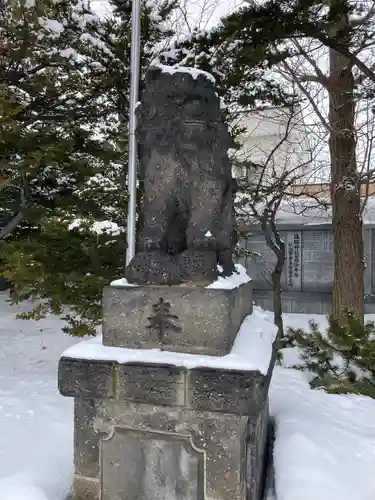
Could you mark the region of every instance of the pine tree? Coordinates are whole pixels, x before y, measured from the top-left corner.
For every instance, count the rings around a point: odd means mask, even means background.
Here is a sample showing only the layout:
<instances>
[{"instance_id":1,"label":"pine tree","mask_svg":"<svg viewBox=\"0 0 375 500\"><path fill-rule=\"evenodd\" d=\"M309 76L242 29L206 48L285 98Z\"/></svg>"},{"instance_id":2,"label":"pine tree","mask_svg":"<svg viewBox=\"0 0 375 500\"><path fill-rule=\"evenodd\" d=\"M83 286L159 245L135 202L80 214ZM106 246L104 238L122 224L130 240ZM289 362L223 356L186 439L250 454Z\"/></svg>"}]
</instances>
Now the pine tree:
<instances>
[{"instance_id":1,"label":"pine tree","mask_svg":"<svg viewBox=\"0 0 375 500\"><path fill-rule=\"evenodd\" d=\"M361 320L350 312L346 310L346 320L344 326L330 316L328 320L328 327L325 332L321 331L318 324L310 321L310 331L307 332L301 329L289 328L287 334L291 344L300 348L302 363L294 367L308 372L314 375L310 385L314 388L322 388L332 393L352 393L365 395L375 398L375 322L367 322L364 326Z\"/></svg>"},{"instance_id":2,"label":"pine tree","mask_svg":"<svg viewBox=\"0 0 375 500\"><path fill-rule=\"evenodd\" d=\"M247 5L222 20L220 25L210 33L193 37L193 43L201 43L205 54L213 52L217 55L219 71L222 59L224 65L231 61L231 66L237 85L232 88L236 97L236 89L248 84L250 74L255 68L276 67L278 62L283 63L298 55L305 57L306 53L299 43L301 39L313 41L324 45L330 54L330 71L327 75L320 71L313 75L304 75L295 79L303 94L307 94L302 82L317 81L328 93L330 104L328 123L331 166L331 199L332 203L335 264L333 295L333 313L336 319L346 320L345 309L350 308L362 321L364 307L362 222L360 196L361 177L357 165L355 115L356 104L360 98L369 99L374 96L375 73L372 66L367 66L360 57L361 51L366 59L373 50L373 23L375 16L372 2L358 2L346 0L333 0L328 3L316 0L268 0L264 2L247 2ZM216 51L219 42L220 49Z\"/></svg>"},{"instance_id":3,"label":"pine tree","mask_svg":"<svg viewBox=\"0 0 375 500\"><path fill-rule=\"evenodd\" d=\"M177 42L159 54L162 63L194 67L210 73L215 77L217 92L224 104L223 109L224 116L231 125L233 135L237 136L242 130L235 126L235 118L244 115L248 110L265 106L283 106L292 102L292 96L289 90L282 86L274 79L269 70L284 57L265 44L259 44L244 48L244 42L241 36L228 36L221 25L207 32L194 32L181 42Z\"/></svg>"},{"instance_id":4,"label":"pine tree","mask_svg":"<svg viewBox=\"0 0 375 500\"><path fill-rule=\"evenodd\" d=\"M69 306L68 331L76 335L93 334L101 319L100 301L103 286L123 274L125 235L124 224L127 200L125 173L127 158L126 138L127 131L130 42L130 3L126 3L128 16L101 20L79 1L61 1L25 2L21 0L10 0L0 14L0 202L1 216L9 222L0 234L0 273L12 283L12 300L38 299L38 305L27 317L37 318L49 311L64 315L65 307ZM147 65L151 56L149 49L164 33L154 9L144 6L143 23L149 26L144 31L143 65Z\"/></svg>"}]
</instances>

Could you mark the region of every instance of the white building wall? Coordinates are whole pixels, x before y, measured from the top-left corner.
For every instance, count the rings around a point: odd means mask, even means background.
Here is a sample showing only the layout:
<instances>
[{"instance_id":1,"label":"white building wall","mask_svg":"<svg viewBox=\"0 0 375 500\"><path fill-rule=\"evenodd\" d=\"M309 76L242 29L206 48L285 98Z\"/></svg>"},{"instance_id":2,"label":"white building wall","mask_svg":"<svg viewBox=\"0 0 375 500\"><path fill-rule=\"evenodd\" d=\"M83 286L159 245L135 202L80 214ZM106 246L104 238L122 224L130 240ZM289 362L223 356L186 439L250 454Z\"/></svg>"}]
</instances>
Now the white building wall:
<instances>
[{"instance_id":1,"label":"white building wall","mask_svg":"<svg viewBox=\"0 0 375 500\"><path fill-rule=\"evenodd\" d=\"M271 108L269 109L250 113L236 123L242 127L246 127L246 132L239 138L243 145L241 149L235 154L241 159L246 159L262 165L268 163L263 177L265 182L271 183L284 174L290 179L295 179L296 183L306 183L309 179L309 175L315 168L310 161L311 155L311 148L309 147L307 131L302 119L302 114L297 112L291 120L290 113L287 109L279 108ZM233 174L238 177L247 174L237 170ZM253 172L248 172L249 177L257 178L257 174Z\"/></svg>"}]
</instances>

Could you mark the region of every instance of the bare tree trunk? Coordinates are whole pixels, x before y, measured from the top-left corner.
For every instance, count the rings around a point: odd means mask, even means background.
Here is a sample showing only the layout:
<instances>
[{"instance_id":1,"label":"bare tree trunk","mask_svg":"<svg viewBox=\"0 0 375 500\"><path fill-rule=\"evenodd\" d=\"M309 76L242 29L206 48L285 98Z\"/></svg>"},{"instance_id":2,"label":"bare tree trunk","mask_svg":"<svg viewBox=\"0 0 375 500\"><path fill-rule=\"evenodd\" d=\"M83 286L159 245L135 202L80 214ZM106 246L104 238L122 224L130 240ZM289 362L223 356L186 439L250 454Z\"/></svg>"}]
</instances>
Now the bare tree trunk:
<instances>
[{"instance_id":1,"label":"bare tree trunk","mask_svg":"<svg viewBox=\"0 0 375 500\"><path fill-rule=\"evenodd\" d=\"M277 261L274 269L272 273L273 295L274 322L278 329L278 339L282 338L284 336L282 304L282 290L281 281L282 273L284 265L284 257L281 262L278 256Z\"/></svg>"},{"instance_id":2,"label":"bare tree trunk","mask_svg":"<svg viewBox=\"0 0 375 500\"><path fill-rule=\"evenodd\" d=\"M285 262L285 245L276 227L275 218L277 209L271 213L266 209L260 219L262 229L264 233L267 246L273 251L276 257L276 263L272 273L273 298L274 322L278 329L278 339L280 340L284 335L282 308L282 289L281 282L282 274Z\"/></svg>"},{"instance_id":3,"label":"bare tree trunk","mask_svg":"<svg viewBox=\"0 0 375 500\"><path fill-rule=\"evenodd\" d=\"M333 216L332 221L335 264L334 269L333 301L332 316L341 322L345 321L344 309L349 309L363 321L364 309L364 265L360 187L360 181L357 169L356 156L354 82L351 63L343 54L330 49L330 72L328 88L329 92L329 124L331 128L329 142L331 162L331 192ZM346 14L347 0L330 0L330 8L336 12L340 11L333 28L333 36L343 45L350 46L350 30L348 14Z\"/></svg>"}]
</instances>

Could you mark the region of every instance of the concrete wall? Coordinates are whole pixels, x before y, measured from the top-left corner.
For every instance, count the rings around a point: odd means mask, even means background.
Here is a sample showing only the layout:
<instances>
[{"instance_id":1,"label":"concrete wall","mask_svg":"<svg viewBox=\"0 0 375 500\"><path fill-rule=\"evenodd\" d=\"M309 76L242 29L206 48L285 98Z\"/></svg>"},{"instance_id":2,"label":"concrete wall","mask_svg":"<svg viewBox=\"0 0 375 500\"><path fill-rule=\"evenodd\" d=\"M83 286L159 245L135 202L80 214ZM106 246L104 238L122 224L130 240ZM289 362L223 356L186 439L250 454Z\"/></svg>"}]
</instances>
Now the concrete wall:
<instances>
[{"instance_id":1,"label":"concrete wall","mask_svg":"<svg viewBox=\"0 0 375 500\"><path fill-rule=\"evenodd\" d=\"M334 264L331 224L309 225L279 225L279 231L286 245L286 262L282 279L283 293L283 306L285 312L329 314L331 306ZM272 287L270 281L270 274L276 260L274 255L266 245L263 233L254 225L244 247L260 255L244 259L244 264L253 280L253 295L255 303L268 310L272 309ZM366 265L364 277L365 283L365 290L366 312L375 312L375 228L371 225L365 225L363 233Z\"/></svg>"}]
</instances>

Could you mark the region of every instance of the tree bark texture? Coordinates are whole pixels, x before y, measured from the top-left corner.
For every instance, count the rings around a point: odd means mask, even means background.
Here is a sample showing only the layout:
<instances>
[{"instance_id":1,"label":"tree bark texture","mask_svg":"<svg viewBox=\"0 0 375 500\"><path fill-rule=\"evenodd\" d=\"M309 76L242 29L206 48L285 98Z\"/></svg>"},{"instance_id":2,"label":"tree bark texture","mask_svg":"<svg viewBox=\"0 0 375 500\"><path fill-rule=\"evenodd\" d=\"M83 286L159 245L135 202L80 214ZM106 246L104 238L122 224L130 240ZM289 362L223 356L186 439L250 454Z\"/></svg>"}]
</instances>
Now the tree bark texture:
<instances>
[{"instance_id":1,"label":"tree bark texture","mask_svg":"<svg viewBox=\"0 0 375 500\"><path fill-rule=\"evenodd\" d=\"M276 211L269 217L267 210L260 220L262 229L264 233L267 246L272 250L276 258L276 262L272 274L273 299L274 323L278 329L278 338L279 340L284 337L283 315L282 306L282 286L281 282L285 261L285 244L280 235L276 227L275 219Z\"/></svg>"},{"instance_id":2,"label":"tree bark texture","mask_svg":"<svg viewBox=\"0 0 375 500\"><path fill-rule=\"evenodd\" d=\"M281 281L283 266L278 257L278 261L272 274L273 292L274 323L278 329L278 338L279 340L284 337L283 313L282 308L282 288Z\"/></svg>"},{"instance_id":3,"label":"tree bark texture","mask_svg":"<svg viewBox=\"0 0 375 500\"><path fill-rule=\"evenodd\" d=\"M360 178L357 170L356 153L355 120L354 81L351 62L344 56L331 48L330 53L330 72L328 88L329 94L329 123L331 128L329 141L331 165L331 186L334 257L333 305L332 310L333 317L341 322L345 321L345 309L349 309L363 321L364 309L364 259L360 189ZM331 0L330 8L343 13L336 16L332 35L342 44L350 47L350 30L348 16L345 12L346 1L340 0Z\"/></svg>"}]
</instances>

